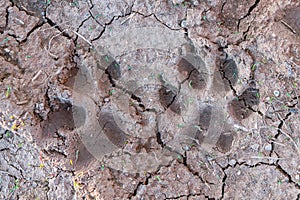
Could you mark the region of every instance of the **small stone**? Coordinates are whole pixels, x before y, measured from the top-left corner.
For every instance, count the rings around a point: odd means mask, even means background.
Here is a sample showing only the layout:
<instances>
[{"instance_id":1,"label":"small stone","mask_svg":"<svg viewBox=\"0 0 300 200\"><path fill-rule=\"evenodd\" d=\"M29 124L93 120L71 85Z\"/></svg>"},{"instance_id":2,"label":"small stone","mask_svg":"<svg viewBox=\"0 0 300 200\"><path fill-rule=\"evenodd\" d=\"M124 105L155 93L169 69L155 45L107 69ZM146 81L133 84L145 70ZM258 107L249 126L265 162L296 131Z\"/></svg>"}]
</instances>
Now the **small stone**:
<instances>
[{"instance_id":1,"label":"small stone","mask_svg":"<svg viewBox=\"0 0 300 200\"><path fill-rule=\"evenodd\" d=\"M199 5L199 1L198 0L194 0L193 3L194 6L198 6Z\"/></svg>"},{"instance_id":2,"label":"small stone","mask_svg":"<svg viewBox=\"0 0 300 200\"><path fill-rule=\"evenodd\" d=\"M184 28L186 28L187 24L187 21L186 20L182 20L180 26Z\"/></svg>"},{"instance_id":3,"label":"small stone","mask_svg":"<svg viewBox=\"0 0 300 200\"><path fill-rule=\"evenodd\" d=\"M274 96L279 97L280 93L278 90L276 90L273 92Z\"/></svg>"},{"instance_id":4,"label":"small stone","mask_svg":"<svg viewBox=\"0 0 300 200\"><path fill-rule=\"evenodd\" d=\"M267 145L266 145L264 149L266 150L264 151L271 151L272 150L272 146L273 145L269 144Z\"/></svg>"},{"instance_id":5,"label":"small stone","mask_svg":"<svg viewBox=\"0 0 300 200\"><path fill-rule=\"evenodd\" d=\"M299 180L300 179L300 175L298 173L295 177L296 180Z\"/></svg>"},{"instance_id":6,"label":"small stone","mask_svg":"<svg viewBox=\"0 0 300 200\"><path fill-rule=\"evenodd\" d=\"M238 162L236 160L232 159L229 161L229 165L232 166L233 166Z\"/></svg>"},{"instance_id":7,"label":"small stone","mask_svg":"<svg viewBox=\"0 0 300 200\"><path fill-rule=\"evenodd\" d=\"M37 187L37 183L36 182L32 182L32 187L35 188Z\"/></svg>"},{"instance_id":8,"label":"small stone","mask_svg":"<svg viewBox=\"0 0 300 200\"><path fill-rule=\"evenodd\" d=\"M190 150L190 147L186 145L184 148L187 152L188 151Z\"/></svg>"}]
</instances>

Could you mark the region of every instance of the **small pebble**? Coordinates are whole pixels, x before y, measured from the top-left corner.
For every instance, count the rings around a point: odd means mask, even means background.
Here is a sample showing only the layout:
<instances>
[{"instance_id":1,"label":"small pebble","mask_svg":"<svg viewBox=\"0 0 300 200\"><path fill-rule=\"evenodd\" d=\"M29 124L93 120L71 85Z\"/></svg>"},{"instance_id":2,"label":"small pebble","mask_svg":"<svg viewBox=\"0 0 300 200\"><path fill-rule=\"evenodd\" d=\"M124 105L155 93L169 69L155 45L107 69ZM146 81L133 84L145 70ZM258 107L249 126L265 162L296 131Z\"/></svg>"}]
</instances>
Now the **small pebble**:
<instances>
[{"instance_id":1,"label":"small pebble","mask_svg":"<svg viewBox=\"0 0 300 200\"><path fill-rule=\"evenodd\" d=\"M234 166L235 165L237 161L233 159L232 158L229 162L230 167L231 166Z\"/></svg>"},{"instance_id":2,"label":"small pebble","mask_svg":"<svg viewBox=\"0 0 300 200\"><path fill-rule=\"evenodd\" d=\"M273 92L276 97L279 97L280 93L278 90L276 90Z\"/></svg>"},{"instance_id":3,"label":"small pebble","mask_svg":"<svg viewBox=\"0 0 300 200\"><path fill-rule=\"evenodd\" d=\"M266 145L264 149L266 150L264 151L271 151L272 150L272 146L273 145L269 144L267 145Z\"/></svg>"},{"instance_id":4,"label":"small pebble","mask_svg":"<svg viewBox=\"0 0 300 200\"><path fill-rule=\"evenodd\" d=\"M194 0L193 3L194 6L198 6L199 5L199 1L198 0Z\"/></svg>"},{"instance_id":5,"label":"small pebble","mask_svg":"<svg viewBox=\"0 0 300 200\"><path fill-rule=\"evenodd\" d=\"M186 20L182 20L181 23L181 25L180 26L184 28L187 26L187 21Z\"/></svg>"},{"instance_id":6,"label":"small pebble","mask_svg":"<svg viewBox=\"0 0 300 200\"><path fill-rule=\"evenodd\" d=\"M190 148L189 146L185 146L184 148L187 152L188 150L189 152Z\"/></svg>"},{"instance_id":7,"label":"small pebble","mask_svg":"<svg viewBox=\"0 0 300 200\"><path fill-rule=\"evenodd\" d=\"M37 187L37 183L36 182L32 182L32 187L35 188Z\"/></svg>"}]
</instances>

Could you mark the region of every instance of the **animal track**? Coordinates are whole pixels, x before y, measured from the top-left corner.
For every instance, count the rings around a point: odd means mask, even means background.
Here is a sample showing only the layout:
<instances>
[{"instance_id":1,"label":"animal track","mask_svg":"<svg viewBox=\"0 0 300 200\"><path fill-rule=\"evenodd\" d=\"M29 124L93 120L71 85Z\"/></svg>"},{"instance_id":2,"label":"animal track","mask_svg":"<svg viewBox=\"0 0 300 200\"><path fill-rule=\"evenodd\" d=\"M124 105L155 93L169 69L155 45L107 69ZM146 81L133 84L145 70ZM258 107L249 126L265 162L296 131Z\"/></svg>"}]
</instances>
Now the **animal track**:
<instances>
[{"instance_id":1,"label":"animal track","mask_svg":"<svg viewBox=\"0 0 300 200\"><path fill-rule=\"evenodd\" d=\"M92 68L91 78L96 74L107 74L110 84L101 83L103 87L99 88L101 93L109 91L114 91L105 95L106 99L99 107L100 111L96 118L101 130L99 134L104 135L115 146L133 156L130 160L141 159L141 156L146 156L148 160L155 159L156 151L163 149L167 156L173 155L175 160L178 153L182 155L189 144L194 143L209 149L216 147L220 152L224 153L230 150L234 140L235 134L231 125L227 122L224 114L226 102L222 96L230 93L239 79L238 67L233 59L225 59L220 61L212 77L201 55L193 51L180 55L174 54L172 59L164 58L165 51L152 49L124 52L116 61L112 56L98 53L93 54L94 64L89 64ZM232 117L238 120L246 119L253 111L253 107L259 103L259 91L254 88L248 88L237 99L235 98L228 103L229 113ZM141 149L136 147L131 150L128 140L133 142L138 138L140 146L155 136L158 147L153 144L147 144L147 154L143 153ZM218 89L209 83L215 84L215 76L218 76ZM219 94L211 101L206 101L215 93ZM113 107L109 112L103 111L103 107ZM125 170L122 166L116 164L112 167ZM93 95L93 101L97 102L99 97ZM89 110L85 113L98 112L97 110ZM92 78L91 84L100 79ZM135 170L146 169L144 166ZM165 155L159 155L162 160Z\"/></svg>"},{"instance_id":2,"label":"animal track","mask_svg":"<svg viewBox=\"0 0 300 200\"><path fill-rule=\"evenodd\" d=\"M259 104L259 90L254 88L247 88L239 97L232 100L229 104L229 108L230 112L236 119L241 120L245 119L249 117L253 111L253 109L252 107Z\"/></svg>"},{"instance_id":3,"label":"animal track","mask_svg":"<svg viewBox=\"0 0 300 200\"><path fill-rule=\"evenodd\" d=\"M100 125L102 128L103 132L112 143L120 148L124 147L125 144L127 140L127 136L125 134L120 128L115 121L113 115L107 112L100 112L100 114L98 118L98 121Z\"/></svg>"}]
</instances>

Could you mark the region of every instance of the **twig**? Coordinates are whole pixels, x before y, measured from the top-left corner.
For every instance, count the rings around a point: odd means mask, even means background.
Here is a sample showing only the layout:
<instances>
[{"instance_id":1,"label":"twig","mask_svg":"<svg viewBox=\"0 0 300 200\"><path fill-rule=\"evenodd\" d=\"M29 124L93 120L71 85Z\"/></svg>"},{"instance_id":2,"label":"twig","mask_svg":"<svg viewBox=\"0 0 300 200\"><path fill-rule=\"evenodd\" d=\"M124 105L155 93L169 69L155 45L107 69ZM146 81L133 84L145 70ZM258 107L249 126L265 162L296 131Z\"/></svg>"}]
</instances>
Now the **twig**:
<instances>
[{"instance_id":1,"label":"twig","mask_svg":"<svg viewBox=\"0 0 300 200\"><path fill-rule=\"evenodd\" d=\"M283 24L295 34L297 33L288 23L283 20L281 20L279 21Z\"/></svg>"},{"instance_id":2,"label":"twig","mask_svg":"<svg viewBox=\"0 0 300 200\"><path fill-rule=\"evenodd\" d=\"M122 25L136 15L136 13L133 13L123 21L121 22L121 26Z\"/></svg>"},{"instance_id":3,"label":"twig","mask_svg":"<svg viewBox=\"0 0 300 200\"><path fill-rule=\"evenodd\" d=\"M21 8L26 11L26 12L31 14L34 15L35 13L27 10L22 4L21 7Z\"/></svg>"},{"instance_id":4,"label":"twig","mask_svg":"<svg viewBox=\"0 0 300 200\"><path fill-rule=\"evenodd\" d=\"M60 26L61 25L71 22L71 20L69 20L64 22L63 22L59 24L57 24L49 28L41 29L40 29L36 32L41 31L45 31L53 29L55 29L55 28ZM71 27L73 26L67 25L65 26Z\"/></svg>"},{"instance_id":5,"label":"twig","mask_svg":"<svg viewBox=\"0 0 300 200\"><path fill-rule=\"evenodd\" d=\"M62 34L67 31L71 31L79 37L81 38L91 46L93 46L92 43L82 36L82 35L75 31L67 29L64 30L57 34L52 37L51 38L49 41L48 45L48 49L45 48L47 52L48 52L50 56L55 57L53 58L58 59L58 56L50 52L52 40L56 37L60 36Z\"/></svg>"},{"instance_id":6,"label":"twig","mask_svg":"<svg viewBox=\"0 0 300 200\"><path fill-rule=\"evenodd\" d=\"M85 38L83 38L85 37L75 31L71 30L72 32L81 38L85 41L91 46L93 46L92 43ZM67 28L66 30L68 30Z\"/></svg>"},{"instance_id":7,"label":"twig","mask_svg":"<svg viewBox=\"0 0 300 200\"><path fill-rule=\"evenodd\" d=\"M281 129L277 128L274 129L276 129L282 133L291 140L291 141L295 147L298 153L300 154L300 152L297 144L289 134L285 132Z\"/></svg>"},{"instance_id":8,"label":"twig","mask_svg":"<svg viewBox=\"0 0 300 200\"><path fill-rule=\"evenodd\" d=\"M58 56L55 55L50 52L51 47L51 43L54 38L57 37L65 32L66 30L63 31L57 34L50 38L48 45L48 49L45 48L47 52L48 52L50 56L55 57L53 58L58 59Z\"/></svg>"},{"instance_id":9,"label":"twig","mask_svg":"<svg viewBox=\"0 0 300 200\"><path fill-rule=\"evenodd\" d=\"M29 102L28 100L23 100L25 101L20 101L15 104L19 105L23 105Z\"/></svg>"},{"instance_id":10,"label":"twig","mask_svg":"<svg viewBox=\"0 0 300 200\"><path fill-rule=\"evenodd\" d=\"M44 47L45 51L52 57L55 59L58 59L58 57L50 52L51 51L48 51L46 47Z\"/></svg>"},{"instance_id":11,"label":"twig","mask_svg":"<svg viewBox=\"0 0 300 200\"><path fill-rule=\"evenodd\" d=\"M235 128L239 129L245 132L249 132L249 131L246 127L236 124L234 124L234 128Z\"/></svg>"},{"instance_id":12,"label":"twig","mask_svg":"<svg viewBox=\"0 0 300 200\"><path fill-rule=\"evenodd\" d=\"M263 157L255 156L251 156L252 159L269 159L282 160L287 159L285 158L271 157Z\"/></svg>"},{"instance_id":13,"label":"twig","mask_svg":"<svg viewBox=\"0 0 300 200\"><path fill-rule=\"evenodd\" d=\"M21 25L25 25L25 23L21 20L17 18L13 18L21 24Z\"/></svg>"},{"instance_id":14,"label":"twig","mask_svg":"<svg viewBox=\"0 0 300 200\"><path fill-rule=\"evenodd\" d=\"M272 143L282 146L287 146L283 144L278 142L275 142L274 139L272 139Z\"/></svg>"},{"instance_id":15,"label":"twig","mask_svg":"<svg viewBox=\"0 0 300 200\"><path fill-rule=\"evenodd\" d=\"M41 74L42 70L39 70L36 74L32 79L31 81L33 82L37 79L40 74Z\"/></svg>"}]
</instances>

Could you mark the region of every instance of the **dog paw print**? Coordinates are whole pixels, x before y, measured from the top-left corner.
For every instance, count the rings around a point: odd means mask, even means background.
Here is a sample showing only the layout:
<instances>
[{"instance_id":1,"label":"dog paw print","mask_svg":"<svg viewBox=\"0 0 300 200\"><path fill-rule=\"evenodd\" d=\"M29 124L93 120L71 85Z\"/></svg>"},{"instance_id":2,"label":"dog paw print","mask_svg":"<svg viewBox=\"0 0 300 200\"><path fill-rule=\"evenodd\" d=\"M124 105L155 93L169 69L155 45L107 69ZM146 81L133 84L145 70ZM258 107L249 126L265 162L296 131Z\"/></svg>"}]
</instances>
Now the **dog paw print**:
<instances>
[{"instance_id":1,"label":"dog paw print","mask_svg":"<svg viewBox=\"0 0 300 200\"><path fill-rule=\"evenodd\" d=\"M155 170L159 166L168 164L173 160L183 156L193 145L206 152L216 148L220 153L225 153L231 150L235 136L234 128L229 118L239 121L247 119L255 110L254 106L259 104L259 90L252 87L247 88L238 95L232 96L236 92L234 88L239 79L239 73L237 65L232 58L220 58L216 56L216 66L210 66L212 62L207 62L205 54L183 39L183 35L178 31L177 39L174 45L169 38L168 32L165 27L157 27L152 30L165 36L152 37L148 29L133 29L126 40L126 34L122 34L118 49L114 50L112 45L116 42L109 36L106 42L111 43L103 47L103 42L94 48L94 52L82 59L80 72L75 81L73 98L75 106L81 107L82 115L75 114L74 118L82 116L78 122L78 129L84 144L94 157L104 162L111 167L118 170L142 172ZM140 41L141 37L136 31L143 35L144 44ZM159 44L165 40L169 45ZM137 45L132 44L125 46L129 41ZM136 34L136 38L131 37Z\"/></svg>"}]
</instances>

